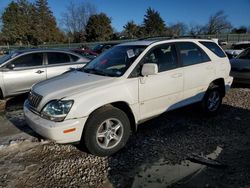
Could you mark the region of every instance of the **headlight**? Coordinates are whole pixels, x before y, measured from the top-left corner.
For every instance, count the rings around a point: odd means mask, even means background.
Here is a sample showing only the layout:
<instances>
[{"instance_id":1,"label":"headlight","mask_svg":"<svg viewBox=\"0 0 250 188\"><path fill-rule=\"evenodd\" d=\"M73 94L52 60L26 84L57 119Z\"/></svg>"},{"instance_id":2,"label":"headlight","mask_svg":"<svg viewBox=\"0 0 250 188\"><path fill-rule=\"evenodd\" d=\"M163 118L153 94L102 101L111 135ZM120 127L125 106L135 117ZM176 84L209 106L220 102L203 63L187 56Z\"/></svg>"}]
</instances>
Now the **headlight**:
<instances>
[{"instance_id":1,"label":"headlight","mask_svg":"<svg viewBox=\"0 0 250 188\"><path fill-rule=\"evenodd\" d=\"M61 101L63 100L55 100L50 102L42 109L41 116L52 121L57 121L55 122L63 121L67 115L71 108L73 104L73 100Z\"/></svg>"}]
</instances>

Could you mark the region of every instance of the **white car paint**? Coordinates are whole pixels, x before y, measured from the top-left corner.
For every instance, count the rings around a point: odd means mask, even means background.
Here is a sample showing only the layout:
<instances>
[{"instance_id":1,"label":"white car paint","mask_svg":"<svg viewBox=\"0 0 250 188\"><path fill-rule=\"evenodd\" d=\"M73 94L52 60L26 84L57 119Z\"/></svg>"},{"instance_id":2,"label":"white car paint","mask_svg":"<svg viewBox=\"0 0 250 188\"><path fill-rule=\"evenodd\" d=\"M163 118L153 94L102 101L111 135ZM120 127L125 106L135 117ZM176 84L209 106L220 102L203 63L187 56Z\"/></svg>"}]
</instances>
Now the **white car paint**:
<instances>
[{"instance_id":1,"label":"white car paint","mask_svg":"<svg viewBox=\"0 0 250 188\"><path fill-rule=\"evenodd\" d=\"M28 123L36 132L59 143L67 143L80 141L82 132L85 124L90 114L100 107L116 102L125 102L130 108L134 116L136 124L167 111L187 105L201 100L210 83L214 80L221 78L225 80L225 87L227 91L232 83L232 77L229 76L230 68L230 64L227 57L221 58L217 56L206 47L199 43L199 41L207 41L211 42L211 40L193 39L172 39L174 40L156 41L136 41L119 45L148 45L148 46L121 77L112 77L95 75L77 71L75 71L56 77L33 86L32 91L44 97L36 109L37 113L31 112L28 105L28 101L25 102L24 109L24 113ZM192 42L196 44L205 51L206 54L210 57L211 61L186 67L179 67L179 68L143 77L129 78L129 76L136 66L149 50L158 45L168 43L174 43L176 42ZM44 106L52 100L73 100L74 104L63 122L54 122L42 118L39 114ZM77 130L63 135L63 131L73 127Z\"/></svg>"}]
</instances>

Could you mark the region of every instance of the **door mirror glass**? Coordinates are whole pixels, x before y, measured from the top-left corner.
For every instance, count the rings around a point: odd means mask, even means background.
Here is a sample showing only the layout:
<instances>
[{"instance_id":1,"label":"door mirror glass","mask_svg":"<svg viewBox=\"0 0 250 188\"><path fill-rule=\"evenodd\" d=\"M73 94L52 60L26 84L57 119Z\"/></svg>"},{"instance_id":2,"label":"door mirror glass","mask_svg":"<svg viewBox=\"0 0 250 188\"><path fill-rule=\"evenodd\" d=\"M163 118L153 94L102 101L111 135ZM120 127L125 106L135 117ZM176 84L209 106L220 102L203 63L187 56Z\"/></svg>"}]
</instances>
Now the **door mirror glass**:
<instances>
[{"instance_id":1,"label":"door mirror glass","mask_svg":"<svg viewBox=\"0 0 250 188\"><path fill-rule=\"evenodd\" d=\"M158 72L158 68L157 64L151 63L147 63L143 65L141 74L144 76L153 75L157 74Z\"/></svg>"}]
</instances>

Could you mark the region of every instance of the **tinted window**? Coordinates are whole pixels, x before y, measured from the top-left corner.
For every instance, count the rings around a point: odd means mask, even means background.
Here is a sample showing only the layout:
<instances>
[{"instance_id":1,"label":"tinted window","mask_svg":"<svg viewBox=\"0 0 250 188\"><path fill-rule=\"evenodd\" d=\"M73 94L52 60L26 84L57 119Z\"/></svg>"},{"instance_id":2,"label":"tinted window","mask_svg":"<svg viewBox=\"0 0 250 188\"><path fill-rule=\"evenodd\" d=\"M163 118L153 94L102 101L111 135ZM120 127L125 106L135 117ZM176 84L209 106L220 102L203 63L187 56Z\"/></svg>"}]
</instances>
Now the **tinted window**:
<instances>
[{"instance_id":1,"label":"tinted window","mask_svg":"<svg viewBox=\"0 0 250 188\"><path fill-rule=\"evenodd\" d=\"M96 46L92 49L95 51L98 51L102 49L103 48L103 44L100 44Z\"/></svg>"},{"instance_id":2,"label":"tinted window","mask_svg":"<svg viewBox=\"0 0 250 188\"><path fill-rule=\"evenodd\" d=\"M19 57L11 62L11 64L14 64L16 68L17 67L24 67L41 66L43 63L43 54L41 53L34 53L30 54L24 55L20 57Z\"/></svg>"},{"instance_id":3,"label":"tinted window","mask_svg":"<svg viewBox=\"0 0 250 188\"><path fill-rule=\"evenodd\" d=\"M72 61L75 62L79 60L79 57L78 57L74 55L70 55Z\"/></svg>"},{"instance_id":4,"label":"tinted window","mask_svg":"<svg viewBox=\"0 0 250 188\"><path fill-rule=\"evenodd\" d=\"M185 66L197 64L205 62L210 61L209 57L207 56L205 52L200 49L196 44L189 42L179 42L181 43L177 43L178 47L180 51L181 61L182 59L182 65Z\"/></svg>"},{"instance_id":5,"label":"tinted window","mask_svg":"<svg viewBox=\"0 0 250 188\"><path fill-rule=\"evenodd\" d=\"M48 64L57 64L66 63L70 62L70 58L68 54L64 53L56 52L51 52L53 53L48 53Z\"/></svg>"},{"instance_id":6,"label":"tinted window","mask_svg":"<svg viewBox=\"0 0 250 188\"><path fill-rule=\"evenodd\" d=\"M250 48L249 48L245 50L237 56L237 58L242 59L250 59Z\"/></svg>"},{"instance_id":7,"label":"tinted window","mask_svg":"<svg viewBox=\"0 0 250 188\"><path fill-rule=\"evenodd\" d=\"M215 54L220 57L226 57L225 53L218 47L218 45L213 42L209 42L201 41L199 42L205 46Z\"/></svg>"},{"instance_id":8,"label":"tinted window","mask_svg":"<svg viewBox=\"0 0 250 188\"><path fill-rule=\"evenodd\" d=\"M250 47L250 43L245 43L247 44L236 44L232 46L233 49L238 50L243 50L249 47Z\"/></svg>"},{"instance_id":9,"label":"tinted window","mask_svg":"<svg viewBox=\"0 0 250 188\"><path fill-rule=\"evenodd\" d=\"M158 71L161 72L173 69L177 67L178 66L177 61L177 56L176 51L174 45L169 44L165 44L155 48L143 58L143 63L154 63L158 65Z\"/></svg>"}]
</instances>

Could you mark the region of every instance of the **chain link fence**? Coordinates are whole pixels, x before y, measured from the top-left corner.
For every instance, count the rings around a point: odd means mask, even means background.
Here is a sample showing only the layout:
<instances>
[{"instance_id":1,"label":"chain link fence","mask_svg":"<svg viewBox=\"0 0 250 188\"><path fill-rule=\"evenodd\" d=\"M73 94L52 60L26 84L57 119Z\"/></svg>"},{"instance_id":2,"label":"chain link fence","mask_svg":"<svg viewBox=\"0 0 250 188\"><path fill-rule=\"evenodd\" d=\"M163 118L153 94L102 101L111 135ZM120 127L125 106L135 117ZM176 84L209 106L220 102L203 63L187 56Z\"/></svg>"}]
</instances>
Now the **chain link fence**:
<instances>
[{"instance_id":1,"label":"chain link fence","mask_svg":"<svg viewBox=\"0 0 250 188\"><path fill-rule=\"evenodd\" d=\"M215 38L219 38L217 39L225 41L229 43L234 43L244 41L250 41L250 34L217 34L213 35L199 35L199 37L204 38L210 38L208 39Z\"/></svg>"},{"instance_id":2,"label":"chain link fence","mask_svg":"<svg viewBox=\"0 0 250 188\"><path fill-rule=\"evenodd\" d=\"M115 43L119 42L119 43L131 41L136 40L134 39L130 39L132 40L127 40L109 41L105 41L86 43L72 43L54 44L45 44L36 46L28 45L12 45L0 46L0 49L4 49L3 48L11 50L11 49L38 48L62 48L60 49L78 48L82 46L87 46L90 48L91 48L98 44L107 42L112 43L112 42ZM250 34L217 34L213 35L198 35L198 37L203 38L210 39L215 38L219 38L217 39L222 40L230 44L231 44L242 41L250 41Z\"/></svg>"}]
</instances>

